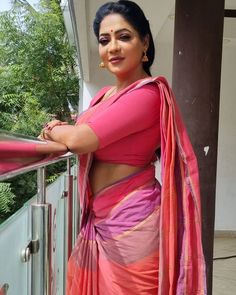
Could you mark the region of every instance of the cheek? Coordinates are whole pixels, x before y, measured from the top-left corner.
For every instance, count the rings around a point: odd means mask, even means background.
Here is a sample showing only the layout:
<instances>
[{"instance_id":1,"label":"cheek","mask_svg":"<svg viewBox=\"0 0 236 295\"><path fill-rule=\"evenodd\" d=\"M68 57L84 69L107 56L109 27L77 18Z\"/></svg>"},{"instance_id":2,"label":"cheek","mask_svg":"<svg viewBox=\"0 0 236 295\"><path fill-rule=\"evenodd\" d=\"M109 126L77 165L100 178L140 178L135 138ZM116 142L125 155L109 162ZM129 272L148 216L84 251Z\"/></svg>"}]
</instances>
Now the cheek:
<instances>
[{"instance_id":1,"label":"cheek","mask_svg":"<svg viewBox=\"0 0 236 295\"><path fill-rule=\"evenodd\" d=\"M141 48L136 48L129 52L129 56L130 60L134 62L138 62L141 61L143 54L143 52L139 49Z\"/></svg>"},{"instance_id":2,"label":"cheek","mask_svg":"<svg viewBox=\"0 0 236 295\"><path fill-rule=\"evenodd\" d=\"M106 54L106 52L104 48L103 47L99 47L99 56L102 58L104 58Z\"/></svg>"},{"instance_id":3,"label":"cheek","mask_svg":"<svg viewBox=\"0 0 236 295\"><path fill-rule=\"evenodd\" d=\"M127 48L127 50L131 56L132 54L133 58L134 56L138 57L136 56L142 56L143 52L143 48L140 44L134 43L136 44L133 44Z\"/></svg>"}]
</instances>

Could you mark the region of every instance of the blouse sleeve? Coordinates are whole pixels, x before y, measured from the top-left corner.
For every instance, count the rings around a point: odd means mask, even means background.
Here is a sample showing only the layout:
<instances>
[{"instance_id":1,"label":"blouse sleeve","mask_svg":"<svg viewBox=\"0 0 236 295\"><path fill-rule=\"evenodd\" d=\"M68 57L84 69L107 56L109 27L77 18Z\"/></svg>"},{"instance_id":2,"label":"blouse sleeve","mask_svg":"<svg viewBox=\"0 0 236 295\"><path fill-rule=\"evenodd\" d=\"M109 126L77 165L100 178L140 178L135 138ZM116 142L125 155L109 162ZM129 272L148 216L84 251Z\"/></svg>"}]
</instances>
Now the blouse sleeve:
<instances>
[{"instance_id":1,"label":"blouse sleeve","mask_svg":"<svg viewBox=\"0 0 236 295\"><path fill-rule=\"evenodd\" d=\"M127 136L151 127L154 124L159 124L160 110L160 94L157 86L153 84L148 84L125 94L105 109L96 114L89 119L87 123L97 136L99 140L99 149L104 147Z\"/></svg>"}]
</instances>

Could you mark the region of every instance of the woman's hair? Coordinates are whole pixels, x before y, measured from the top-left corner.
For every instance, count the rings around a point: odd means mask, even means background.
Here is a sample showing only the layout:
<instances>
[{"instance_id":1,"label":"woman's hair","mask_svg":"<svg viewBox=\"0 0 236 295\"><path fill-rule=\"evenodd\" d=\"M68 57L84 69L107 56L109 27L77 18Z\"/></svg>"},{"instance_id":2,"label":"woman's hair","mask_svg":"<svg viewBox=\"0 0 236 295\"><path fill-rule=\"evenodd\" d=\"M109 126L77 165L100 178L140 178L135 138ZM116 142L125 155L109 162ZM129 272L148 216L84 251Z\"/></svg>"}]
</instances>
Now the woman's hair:
<instances>
[{"instance_id":1,"label":"woman's hair","mask_svg":"<svg viewBox=\"0 0 236 295\"><path fill-rule=\"evenodd\" d=\"M149 45L148 49L146 53L148 58L148 62L143 62L143 68L146 73L151 76L150 68L153 63L155 56L155 49L152 34L150 29L149 22L146 18L141 8L135 3L131 1L123 0L115 2L108 2L100 7L97 12L94 20L93 27L95 35L99 40L99 35L100 25L105 16L116 13L121 15L139 34L142 41L145 37L149 36Z\"/></svg>"}]
</instances>

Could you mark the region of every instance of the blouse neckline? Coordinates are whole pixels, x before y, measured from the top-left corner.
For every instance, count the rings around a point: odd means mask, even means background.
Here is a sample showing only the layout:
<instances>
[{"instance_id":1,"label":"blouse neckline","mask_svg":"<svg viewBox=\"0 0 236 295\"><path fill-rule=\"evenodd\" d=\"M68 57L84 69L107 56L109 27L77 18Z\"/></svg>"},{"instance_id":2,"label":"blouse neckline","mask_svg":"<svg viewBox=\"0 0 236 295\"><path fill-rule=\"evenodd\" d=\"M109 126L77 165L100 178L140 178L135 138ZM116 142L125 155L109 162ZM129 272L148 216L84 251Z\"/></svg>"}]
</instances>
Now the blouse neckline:
<instances>
[{"instance_id":1,"label":"blouse neckline","mask_svg":"<svg viewBox=\"0 0 236 295\"><path fill-rule=\"evenodd\" d=\"M102 87L102 94L98 93L100 94L97 99L95 97L95 100L91 102L91 106L94 106L98 104L103 103L107 101L111 101L112 99L118 95L123 95L121 94L127 90L127 88L132 87L132 85L137 85L139 83L149 79L153 77L146 77L144 78L137 80L118 92L113 94L106 99L103 100L104 95L113 87L115 87L111 85L107 86L106 85L103 89Z\"/></svg>"}]
</instances>

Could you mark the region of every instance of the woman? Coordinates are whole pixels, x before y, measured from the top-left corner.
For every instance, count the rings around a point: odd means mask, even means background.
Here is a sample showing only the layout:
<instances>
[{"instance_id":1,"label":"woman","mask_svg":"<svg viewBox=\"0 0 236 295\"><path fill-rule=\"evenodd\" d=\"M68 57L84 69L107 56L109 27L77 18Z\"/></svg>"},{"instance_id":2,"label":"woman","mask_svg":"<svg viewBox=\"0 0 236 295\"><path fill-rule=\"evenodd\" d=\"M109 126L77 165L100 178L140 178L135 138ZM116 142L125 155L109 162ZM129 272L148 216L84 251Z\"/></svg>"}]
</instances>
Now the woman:
<instances>
[{"instance_id":1,"label":"woman","mask_svg":"<svg viewBox=\"0 0 236 295\"><path fill-rule=\"evenodd\" d=\"M197 165L196 160L169 87L164 78L151 78L150 69L154 59L154 45L148 21L139 6L131 1L120 1L103 4L97 12L94 22L94 31L99 43L99 53L102 60L100 65L116 76L116 85L102 88L92 101L88 110L81 114L75 127L59 121L51 121L43 131L45 139L49 139L66 145L68 149L80 155L79 183L82 211L81 230L68 264L67 287L67 295L124 294L131 295L206 294L205 283L205 267L201 243L201 224ZM161 148L162 188L155 177L156 150Z\"/></svg>"}]
</instances>

